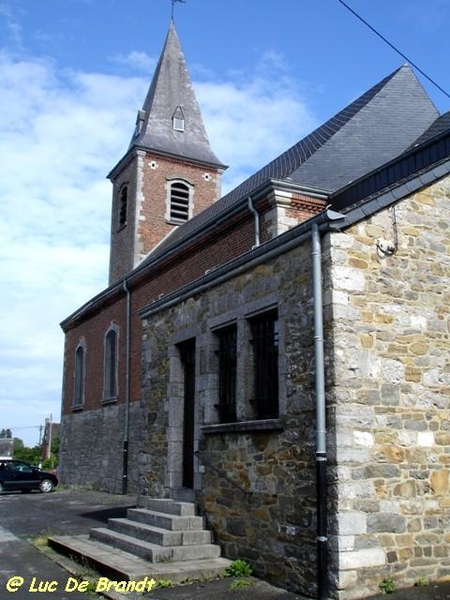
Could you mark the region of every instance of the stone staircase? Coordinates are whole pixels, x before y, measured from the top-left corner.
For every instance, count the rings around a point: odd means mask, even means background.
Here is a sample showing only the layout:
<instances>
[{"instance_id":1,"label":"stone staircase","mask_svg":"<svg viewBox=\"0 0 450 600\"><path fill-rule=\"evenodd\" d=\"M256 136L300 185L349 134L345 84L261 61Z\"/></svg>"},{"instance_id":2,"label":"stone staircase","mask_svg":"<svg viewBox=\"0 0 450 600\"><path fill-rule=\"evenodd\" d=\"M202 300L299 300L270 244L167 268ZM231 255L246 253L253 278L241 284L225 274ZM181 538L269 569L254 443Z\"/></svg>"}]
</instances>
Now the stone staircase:
<instances>
[{"instance_id":1,"label":"stone staircase","mask_svg":"<svg viewBox=\"0 0 450 600\"><path fill-rule=\"evenodd\" d=\"M59 552L88 564L101 574L117 581L139 581L148 576L158 579L170 579L176 584L188 579L214 578L222 572L231 562L220 557L220 547L212 543L212 533L204 528L203 517L196 516L194 504L186 502L178 502L171 500L140 497L138 501L138 507L128 509L126 518L108 518L108 526L91 529L89 535L79 536L53 536L49 538L49 545Z\"/></svg>"}]
</instances>

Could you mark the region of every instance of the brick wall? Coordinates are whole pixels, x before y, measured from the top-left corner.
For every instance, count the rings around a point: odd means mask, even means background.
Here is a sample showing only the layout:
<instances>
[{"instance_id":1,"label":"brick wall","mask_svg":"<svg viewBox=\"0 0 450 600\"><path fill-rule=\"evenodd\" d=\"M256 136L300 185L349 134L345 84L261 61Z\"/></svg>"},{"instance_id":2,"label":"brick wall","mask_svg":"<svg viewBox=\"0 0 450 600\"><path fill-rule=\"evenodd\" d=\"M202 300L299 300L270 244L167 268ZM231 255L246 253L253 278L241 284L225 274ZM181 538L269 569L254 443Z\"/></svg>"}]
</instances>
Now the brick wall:
<instances>
[{"instance_id":1,"label":"brick wall","mask_svg":"<svg viewBox=\"0 0 450 600\"><path fill-rule=\"evenodd\" d=\"M221 174L217 168L185 162L178 159L156 155L142 151L138 151L114 178L112 214L110 269L110 283L115 282L130 271L165 237L177 226L166 220L167 184L168 180L178 178L188 181L193 189L193 216L198 214L213 203L220 196ZM119 212L120 190L124 184L129 185L127 225L119 229L117 216Z\"/></svg>"},{"instance_id":2,"label":"brick wall","mask_svg":"<svg viewBox=\"0 0 450 600\"><path fill-rule=\"evenodd\" d=\"M136 165L135 160L130 160L122 170L119 176L113 180L111 215L110 248L109 281L111 283L117 281L121 275L131 270L134 266L135 244L135 240L136 204L134 200L138 194L136 176ZM127 225L119 230L119 205L120 191L123 185L128 185Z\"/></svg>"}]
</instances>

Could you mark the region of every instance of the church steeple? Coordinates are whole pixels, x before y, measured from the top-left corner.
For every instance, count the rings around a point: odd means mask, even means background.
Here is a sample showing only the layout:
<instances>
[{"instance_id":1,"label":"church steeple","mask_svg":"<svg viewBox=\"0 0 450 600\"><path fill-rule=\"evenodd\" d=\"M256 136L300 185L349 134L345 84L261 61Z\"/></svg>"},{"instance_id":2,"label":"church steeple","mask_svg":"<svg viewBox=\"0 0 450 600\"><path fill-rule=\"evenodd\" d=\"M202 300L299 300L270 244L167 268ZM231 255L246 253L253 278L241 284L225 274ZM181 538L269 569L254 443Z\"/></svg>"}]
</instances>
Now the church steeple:
<instances>
[{"instance_id":1,"label":"church steeple","mask_svg":"<svg viewBox=\"0 0 450 600\"><path fill-rule=\"evenodd\" d=\"M149 89L142 108L138 113L135 130L126 154L108 176L114 184L111 229L110 285L133 269L166 236L176 227L206 208L220 196L220 178L225 166L219 160L212 150L173 20L171 20L168 34Z\"/></svg>"},{"instance_id":2,"label":"church steeple","mask_svg":"<svg viewBox=\"0 0 450 600\"><path fill-rule=\"evenodd\" d=\"M140 147L207 163L223 166L211 149L203 120L189 74L185 59L173 21L171 21L169 31L150 87L142 109L138 113L136 128L130 147Z\"/></svg>"}]
</instances>

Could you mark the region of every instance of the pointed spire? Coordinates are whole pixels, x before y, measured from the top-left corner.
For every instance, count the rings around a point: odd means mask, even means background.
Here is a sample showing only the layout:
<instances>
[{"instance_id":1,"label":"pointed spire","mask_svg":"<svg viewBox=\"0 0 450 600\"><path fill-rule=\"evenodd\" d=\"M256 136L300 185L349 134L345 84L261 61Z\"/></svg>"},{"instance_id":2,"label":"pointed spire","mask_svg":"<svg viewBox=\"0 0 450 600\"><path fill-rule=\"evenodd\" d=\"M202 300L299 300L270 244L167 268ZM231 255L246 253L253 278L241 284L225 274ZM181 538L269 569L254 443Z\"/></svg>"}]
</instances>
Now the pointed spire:
<instances>
[{"instance_id":1,"label":"pointed spire","mask_svg":"<svg viewBox=\"0 0 450 600\"><path fill-rule=\"evenodd\" d=\"M181 47L173 20L171 20L168 34L146 98L142 108L138 113L135 132L129 148L138 147L215 165L224 166L212 151Z\"/></svg>"}]
</instances>

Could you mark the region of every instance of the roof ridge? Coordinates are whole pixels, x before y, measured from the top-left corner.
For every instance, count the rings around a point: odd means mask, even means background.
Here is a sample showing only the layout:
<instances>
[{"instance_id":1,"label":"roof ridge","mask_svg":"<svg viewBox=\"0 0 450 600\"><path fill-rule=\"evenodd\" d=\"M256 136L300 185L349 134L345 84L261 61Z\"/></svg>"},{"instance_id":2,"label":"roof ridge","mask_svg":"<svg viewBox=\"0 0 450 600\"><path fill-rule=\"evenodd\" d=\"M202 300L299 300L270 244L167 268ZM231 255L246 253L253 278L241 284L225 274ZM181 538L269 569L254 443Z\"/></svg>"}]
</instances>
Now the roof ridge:
<instances>
[{"instance_id":1,"label":"roof ridge","mask_svg":"<svg viewBox=\"0 0 450 600\"><path fill-rule=\"evenodd\" d=\"M242 187L246 187L249 182L261 179L258 183L262 183L263 178L268 179L272 178L280 179L284 179L294 170L303 164L306 160L332 137L374 97L405 66L402 66L386 77L380 82L376 84L360 96L306 136L297 142L229 192L217 202L235 193ZM283 161L283 158L293 158L296 153L301 156L299 163L293 170L291 161L285 160L285 173L275 172L274 167Z\"/></svg>"}]
</instances>

